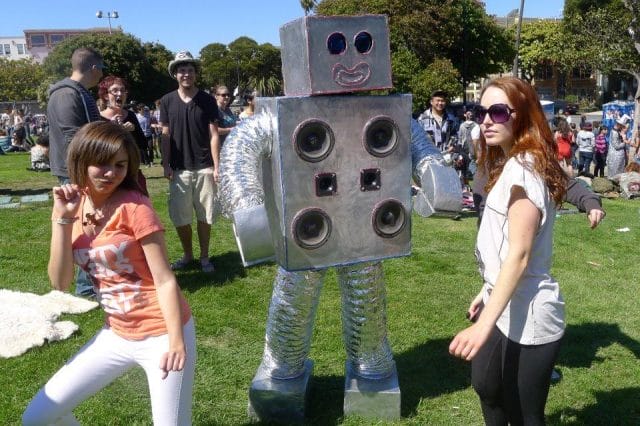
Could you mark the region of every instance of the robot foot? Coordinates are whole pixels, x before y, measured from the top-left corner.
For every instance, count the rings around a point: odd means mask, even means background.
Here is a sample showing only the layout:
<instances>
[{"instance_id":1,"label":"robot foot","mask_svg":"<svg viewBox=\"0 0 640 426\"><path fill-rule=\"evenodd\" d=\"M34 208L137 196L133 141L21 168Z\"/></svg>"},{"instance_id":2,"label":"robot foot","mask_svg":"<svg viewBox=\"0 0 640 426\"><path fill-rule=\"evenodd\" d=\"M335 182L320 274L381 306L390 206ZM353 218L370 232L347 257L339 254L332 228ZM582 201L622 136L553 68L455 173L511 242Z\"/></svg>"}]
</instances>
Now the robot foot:
<instances>
[{"instance_id":1,"label":"robot foot","mask_svg":"<svg viewBox=\"0 0 640 426\"><path fill-rule=\"evenodd\" d=\"M253 420L264 422L269 422L289 424L303 423L305 418L305 410L307 405L309 390L309 382L314 366L313 361L308 359L305 362L303 375L290 379L279 379L271 378L259 369L252 381L249 393L248 415Z\"/></svg>"},{"instance_id":2,"label":"robot foot","mask_svg":"<svg viewBox=\"0 0 640 426\"><path fill-rule=\"evenodd\" d=\"M346 370L344 404L343 408L345 417L352 414L370 418L394 420L401 418L401 394L398 381L397 371L394 364L392 375L381 379L369 379L363 378L355 374L351 366L348 362L345 369Z\"/></svg>"}]
</instances>

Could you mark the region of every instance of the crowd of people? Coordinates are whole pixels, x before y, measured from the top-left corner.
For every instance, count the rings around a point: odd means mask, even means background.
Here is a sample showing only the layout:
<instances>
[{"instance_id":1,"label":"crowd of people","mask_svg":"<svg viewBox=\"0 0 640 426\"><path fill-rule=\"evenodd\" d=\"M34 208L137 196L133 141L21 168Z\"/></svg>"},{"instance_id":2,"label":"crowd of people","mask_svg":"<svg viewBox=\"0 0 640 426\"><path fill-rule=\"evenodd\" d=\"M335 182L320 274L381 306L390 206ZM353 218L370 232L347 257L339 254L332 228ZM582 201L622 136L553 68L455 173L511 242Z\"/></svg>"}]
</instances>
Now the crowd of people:
<instances>
[{"instance_id":1,"label":"crowd of people","mask_svg":"<svg viewBox=\"0 0 640 426\"><path fill-rule=\"evenodd\" d=\"M238 118L229 108L231 93L224 84L207 92L195 85L201 64L188 52L179 52L167 67L179 87L161 97L152 108L135 104L135 112L127 108L128 83L123 76L103 76L104 58L92 48L79 48L72 54L72 74L52 87L47 112L49 129L40 150L48 149L51 172L59 182L53 189L52 232L48 272L53 288L67 291L75 280L76 294L98 298L106 314L105 325L35 396L23 414L23 424L74 423L73 408L134 366L143 367L148 379L154 424L190 424L196 353L194 317L176 279L176 271L196 266L207 274L216 271L209 252L211 229L218 214L215 198L220 171L220 148L234 127L254 113L255 93L244 95L248 108ZM460 120L447 110L447 93L434 91L429 109L417 118L427 136L448 157L465 184L473 178L474 200L480 214L477 253L484 285L467 310L473 325L457 334L449 346L450 354L472 362L472 379L487 424L544 424L544 410L554 365L565 329L564 304L559 287L550 272L555 211L566 199L586 212L592 229L605 217L599 199L572 179L575 175L591 175L591 163L595 162L594 174L603 172L605 160L609 175L626 164L629 141L623 136L625 123L616 123L607 145L605 129L599 129L597 137L587 124L577 133L561 121L553 132L548 125L534 89L523 80L507 77L494 80L483 89L480 104ZM169 189L168 212L181 244L182 256L171 263L166 246L165 230L148 197L141 165L151 166L160 153ZM195 212L198 258L194 252L192 221ZM98 101L87 90L98 85Z\"/></svg>"}]
</instances>

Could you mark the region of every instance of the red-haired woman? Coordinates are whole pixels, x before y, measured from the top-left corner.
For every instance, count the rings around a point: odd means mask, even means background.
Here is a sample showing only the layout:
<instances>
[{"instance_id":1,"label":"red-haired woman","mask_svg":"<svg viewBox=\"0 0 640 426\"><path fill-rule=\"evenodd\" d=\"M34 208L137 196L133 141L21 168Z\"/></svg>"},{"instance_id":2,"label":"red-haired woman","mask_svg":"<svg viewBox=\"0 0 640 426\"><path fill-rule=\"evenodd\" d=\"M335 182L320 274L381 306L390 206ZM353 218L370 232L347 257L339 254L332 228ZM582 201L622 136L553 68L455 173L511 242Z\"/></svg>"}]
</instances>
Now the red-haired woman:
<instances>
[{"instance_id":1,"label":"red-haired woman","mask_svg":"<svg viewBox=\"0 0 640 426\"><path fill-rule=\"evenodd\" d=\"M140 151L140 156L143 164L148 164L148 156L147 141L135 113L125 108L128 94L128 85L125 79L117 76L110 75L102 79L98 87L98 93L99 99L105 105L104 109L99 112L103 120L112 122L120 125L130 132L134 139ZM140 170L138 176L140 185L148 197L146 179Z\"/></svg>"},{"instance_id":2,"label":"red-haired woman","mask_svg":"<svg viewBox=\"0 0 640 426\"><path fill-rule=\"evenodd\" d=\"M483 90L476 117L481 129L479 165L488 172L486 205L478 233L476 251L484 285L469 307L468 314L475 323L455 336L449 347L450 354L472 362L472 385L480 397L485 423L495 425L518 424L544 424L544 410L550 384L550 377L565 329L564 306L558 284L550 274L553 227L556 207L562 202L568 178L558 163L556 143L547 123L536 93L528 83L510 76L492 80Z\"/></svg>"},{"instance_id":3,"label":"red-haired woman","mask_svg":"<svg viewBox=\"0 0 640 426\"><path fill-rule=\"evenodd\" d=\"M141 127L134 112L125 108L128 94L128 85L125 79L117 76L109 75L100 82L98 90L98 96L104 103L106 108L100 112L102 118L122 125L126 129L131 132L140 150L142 163L149 164L148 155L147 142Z\"/></svg>"}]
</instances>

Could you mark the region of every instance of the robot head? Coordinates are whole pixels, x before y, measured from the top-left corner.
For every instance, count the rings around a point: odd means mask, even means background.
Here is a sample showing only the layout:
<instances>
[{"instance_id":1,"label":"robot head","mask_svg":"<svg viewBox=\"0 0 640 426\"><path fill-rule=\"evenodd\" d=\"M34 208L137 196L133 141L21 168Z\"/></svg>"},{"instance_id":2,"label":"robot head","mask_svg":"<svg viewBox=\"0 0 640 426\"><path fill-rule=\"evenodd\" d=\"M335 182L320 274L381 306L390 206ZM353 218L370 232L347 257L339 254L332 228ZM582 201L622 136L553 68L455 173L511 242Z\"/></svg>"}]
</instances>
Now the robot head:
<instances>
[{"instance_id":1,"label":"robot head","mask_svg":"<svg viewBox=\"0 0 640 426\"><path fill-rule=\"evenodd\" d=\"M336 94L392 88L389 37L386 15L364 15L362 16L311 16L300 18L283 26L280 30L282 65L285 96L293 96Z\"/></svg>"}]
</instances>

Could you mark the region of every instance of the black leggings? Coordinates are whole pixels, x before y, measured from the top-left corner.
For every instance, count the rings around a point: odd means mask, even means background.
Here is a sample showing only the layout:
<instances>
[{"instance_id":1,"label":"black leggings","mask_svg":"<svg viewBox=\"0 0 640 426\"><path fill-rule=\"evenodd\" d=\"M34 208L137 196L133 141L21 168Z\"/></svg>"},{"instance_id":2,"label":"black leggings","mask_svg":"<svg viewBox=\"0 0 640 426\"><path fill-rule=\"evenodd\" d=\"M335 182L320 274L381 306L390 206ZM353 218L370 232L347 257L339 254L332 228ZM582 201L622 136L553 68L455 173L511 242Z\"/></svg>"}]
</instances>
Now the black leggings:
<instances>
[{"instance_id":1,"label":"black leggings","mask_svg":"<svg viewBox=\"0 0 640 426\"><path fill-rule=\"evenodd\" d=\"M495 327L491 335L472 361L472 385L479 396L486 425L545 425L544 411L549 390L551 374L560 346L560 340L542 345L524 345L511 341Z\"/></svg>"}]
</instances>

